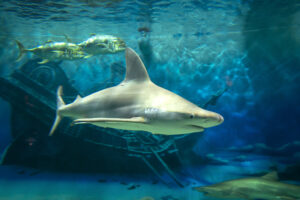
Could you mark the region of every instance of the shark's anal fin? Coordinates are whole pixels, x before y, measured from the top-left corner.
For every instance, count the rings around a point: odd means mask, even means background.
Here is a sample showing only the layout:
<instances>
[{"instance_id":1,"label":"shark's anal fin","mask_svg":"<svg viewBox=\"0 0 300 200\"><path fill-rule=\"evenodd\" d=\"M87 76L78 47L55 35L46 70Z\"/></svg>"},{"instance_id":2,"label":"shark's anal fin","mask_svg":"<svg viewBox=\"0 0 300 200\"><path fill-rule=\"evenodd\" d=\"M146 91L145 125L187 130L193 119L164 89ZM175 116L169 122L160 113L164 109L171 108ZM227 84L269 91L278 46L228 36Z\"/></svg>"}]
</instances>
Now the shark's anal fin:
<instances>
[{"instance_id":1,"label":"shark's anal fin","mask_svg":"<svg viewBox=\"0 0 300 200\"><path fill-rule=\"evenodd\" d=\"M80 95L77 95L76 100L75 98L74 103L80 101L82 99Z\"/></svg>"},{"instance_id":2,"label":"shark's anal fin","mask_svg":"<svg viewBox=\"0 0 300 200\"><path fill-rule=\"evenodd\" d=\"M121 122L128 123L128 122L135 123L145 123L147 122L145 118L141 117L135 117L131 118L86 118L78 119L74 120L74 124L78 124L93 123L101 122L110 123L123 123Z\"/></svg>"}]
</instances>

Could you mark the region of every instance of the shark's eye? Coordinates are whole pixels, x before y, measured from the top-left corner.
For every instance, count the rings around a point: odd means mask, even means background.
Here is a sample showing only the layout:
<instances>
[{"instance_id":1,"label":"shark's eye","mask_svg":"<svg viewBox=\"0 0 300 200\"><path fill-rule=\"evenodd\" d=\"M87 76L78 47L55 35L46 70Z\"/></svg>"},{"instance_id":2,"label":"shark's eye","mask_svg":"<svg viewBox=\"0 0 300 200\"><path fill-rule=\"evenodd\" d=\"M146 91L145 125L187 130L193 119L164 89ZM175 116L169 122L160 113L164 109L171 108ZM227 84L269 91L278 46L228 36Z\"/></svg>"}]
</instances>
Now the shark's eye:
<instances>
[{"instance_id":1,"label":"shark's eye","mask_svg":"<svg viewBox=\"0 0 300 200\"><path fill-rule=\"evenodd\" d=\"M190 119L193 119L194 117L194 115L190 115Z\"/></svg>"}]
</instances>

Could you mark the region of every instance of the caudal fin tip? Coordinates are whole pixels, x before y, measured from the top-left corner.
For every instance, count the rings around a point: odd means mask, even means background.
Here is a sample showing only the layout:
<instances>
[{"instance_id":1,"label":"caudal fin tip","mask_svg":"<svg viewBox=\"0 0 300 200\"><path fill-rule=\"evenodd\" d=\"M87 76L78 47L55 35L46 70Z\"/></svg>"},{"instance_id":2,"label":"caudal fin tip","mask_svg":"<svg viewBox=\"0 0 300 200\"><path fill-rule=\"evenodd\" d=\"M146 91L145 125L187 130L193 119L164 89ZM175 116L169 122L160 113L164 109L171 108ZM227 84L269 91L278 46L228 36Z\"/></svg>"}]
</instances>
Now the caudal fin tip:
<instances>
[{"instance_id":1,"label":"caudal fin tip","mask_svg":"<svg viewBox=\"0 0 300 200\"><path fill-rule=\"evenodd\" d=\"M57 92L58 97L59 96L62 96L63 92L63 88L62 85L59 85Z\"/></svg>"},{"instance_id":2,"label":"caudal fin tip","mask_svg":"<svg viewBox=\"0 0 300 200\"><path fill-rule=\"evenodd\" d=\"M60 122L62 118L58 115L57 115L54 123L52 127L51 128L50 133L49 131L49 136L52 136L54 133Z\"/></svg>"},{"instance_id":3,"label":"caudal fin tip","mask_svg":"<svg viewBox=\"0 0 300 200\"><path fill-rule=\"evenodd\" d=\"M21 42L17 40L15 40L16 43L19 49L19 54L16 60L18 63L20 61L23 55L26 51L26 50Z\"/></svg>"},{"instance_id":4,"label":"caudal fin tip","mask_svg":"<svg viewBox=\"0 0 300 200\"><path fill-rule=\"evenodd\" d=\"M54 132L55 131L50 131L50 134L49 132L48 136L52 136Z\"/></svg>"},{"instance_id":5,"label":"caudal fin tip","mask_svg":"<svg viewBox=\"0 0 300 200\"><path fill-rule=\"evenodd\" d=\"M61 108L64 104L65 106L65 104L61 96L62 96L63 89L62 85L60 85L57 90L57 106L56 117L54 122L49 133L49 136L52 136L54 133L62 118L59 114L59 108Z\"/></svg>"}]
</instances>

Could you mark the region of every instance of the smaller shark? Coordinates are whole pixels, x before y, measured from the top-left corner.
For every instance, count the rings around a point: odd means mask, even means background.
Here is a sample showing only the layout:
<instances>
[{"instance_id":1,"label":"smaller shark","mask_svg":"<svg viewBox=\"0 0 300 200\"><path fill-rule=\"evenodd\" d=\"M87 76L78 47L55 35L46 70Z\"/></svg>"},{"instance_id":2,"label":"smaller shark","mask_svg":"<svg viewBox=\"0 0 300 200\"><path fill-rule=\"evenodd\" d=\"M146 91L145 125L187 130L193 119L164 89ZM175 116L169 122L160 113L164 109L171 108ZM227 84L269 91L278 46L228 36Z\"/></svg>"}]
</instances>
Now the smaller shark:
<instances>
[{"instance_id":1,"label":"smaller shark","mask_svg":"<svg viewBox=\"0 0 300 200\"><path fill-rule=\"evenodd\" d=\"M222 123L224 119L220 114L205 110L190 102L176 94L158 86L151 81L144 65L139 56L131 48L126 48L126 74L125 78L119 85L96 92L83 98L79 97L72 103L66 105L62 98L62 87L59 87L57 94L57 111L56 119L50 133L51 136L63 117L69 117L73 119L75 124L92 124L97 126L118 129L150 132L156 134L172 135L185 134L204 131L205 128L216 126Z\"/></svg>"},{"instance_id":2,"label":"smaller shark","mask_svg":"<svg viewBox=\"0 0 300 200\"><path fill-rule=\"evenodd\" d=\"M231 180L208 186L196 187L194 189L200 192L204 193L205 196L223 199L232 199L230 200L239 199L254 200L258 199L269 200L300 200L300 186L281 182L278 181L278 176L276 170L261 177L244 178L240 179Z\"/></svg>"}]
</instances>

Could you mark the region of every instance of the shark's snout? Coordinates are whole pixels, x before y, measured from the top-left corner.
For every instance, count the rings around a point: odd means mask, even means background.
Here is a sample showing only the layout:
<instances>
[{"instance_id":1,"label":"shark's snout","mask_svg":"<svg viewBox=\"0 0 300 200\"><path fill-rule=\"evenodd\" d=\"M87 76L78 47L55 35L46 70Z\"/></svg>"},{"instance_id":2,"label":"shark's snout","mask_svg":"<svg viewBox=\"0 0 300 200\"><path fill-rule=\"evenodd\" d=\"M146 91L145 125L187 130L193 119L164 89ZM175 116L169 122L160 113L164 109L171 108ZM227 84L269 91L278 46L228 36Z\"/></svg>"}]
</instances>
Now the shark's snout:
<instances>
[{"instance_id":1,"label":"shark's snout","mask_svg":"<svg viewBox=\"0 0 300 200\"><path fill-rule=\"evenodd\" d=\"M215 124L215 125L219 125L219 124L223 123L224 119L220 114L215 113L215 115L212 120Z\"/></svg>"},{"instance_id":2,"label":"shark's snout","mask_svg":"<svg viewBox=\"0 0 300 200\"><path fill-rule=\"evenodd\" d=\"M199 117L200 121L199 122L199 126L200 124L203 128L207 128L219 125L222 123L223 123L224 119L220 114L214 112L206 111L205 112L200 114Z\"/></svg>"},{"instance_id":3,"label":"shark's snout","mask_svg":"<svg viewBox=\"0 0 300 200\"><path fill-rule=\"evenodd\" d=\"M220 124L223 123L224 119L222 116L218 114L218 121Z\"/></svg>"}]
</instances>

